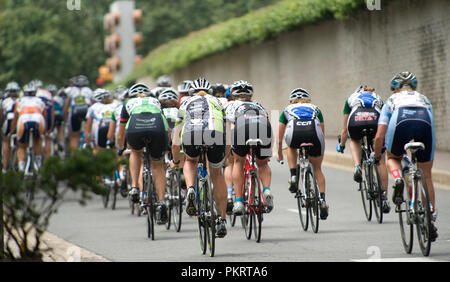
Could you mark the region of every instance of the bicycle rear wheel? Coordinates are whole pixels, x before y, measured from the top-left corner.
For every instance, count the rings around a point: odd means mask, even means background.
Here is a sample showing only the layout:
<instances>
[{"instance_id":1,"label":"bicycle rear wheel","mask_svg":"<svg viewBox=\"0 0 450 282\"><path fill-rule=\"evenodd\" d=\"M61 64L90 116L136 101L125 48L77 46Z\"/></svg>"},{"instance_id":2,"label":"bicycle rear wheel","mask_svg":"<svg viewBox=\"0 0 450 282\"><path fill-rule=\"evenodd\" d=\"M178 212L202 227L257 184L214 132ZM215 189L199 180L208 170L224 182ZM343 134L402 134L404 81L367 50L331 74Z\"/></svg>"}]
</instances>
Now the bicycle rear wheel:
<instances>
[{"instance_id":1,"label":"bicycle rear wheel","mask_svg":"<svg viewBox=\"0 0 450 282\"><path fill-rule=\"evenodd\" d=\"M419 244L421 251L424 256L429 256L431 247L431 243L430 236L432 226L431 223L431 213L429 196L428 192L428 188L425 177L423 171L419 168L417 172L419 178L414 180L414 184L416 187L416 193L417 193L415 209L416 221L416 228L418 239Z\"/></svg>"},{"instance_id":2,"label":"bicycle rear wheel","mask_svg":"<svg viewBox=\"0 0 450 282\"><path fill-rule=\"evenodd\" d=\"M205 205L206 199L203 197L205 196L203 192L204 187L199 183L197 206L197 210L198 214L197 218L198 224L199 236L200 242L200 246L202 254L206 254L207 248L207 225L205 215Z\"/></svg>"},{"instance_id":3,"label":"bicycle rear wheel","mask_svg":"<svg viewBox=\"0 0 450 282\"><path fill-rule=\"evenodd\" d=\"M174 186L175 184L175 189L173 189L172 200L173 217L173 221L176 232L180 232L181 228L182 221L183 201L183 200L181 196L181 187L180 174L178 170L177 170L172 173L171 183L172 182Z\"/></svg>"},{"instance_id":4,"label":"bicycle rear wheel","mask_svg":"<svg viewBox=\"0 0 450 282\"><path fill-rule=\"evenodd\" d=\"M360 188L361 197L366 218L370 222L372 218L372 202L370 199L369 189L370 189L368 180L369 181L370 177L368 171L368 170L364 162L362 162L362 171L364 176L362 180L359 184Z\"/></svg>"},{"instance_id":5,"label":"bicycle rear wheel","mask_svg":"<svg viewBox=\"0 0 450 282\"><path fill-rule=\"evenodd\" d=\"M152 180L151 179L151 175L148 173L144 173L144 180L143 184L144 188L144 193L145 191L147 192L147 196L146 203L145 207L147 215L147 237L152 239L150 240L155 240L154 228L155 214L155 198Z\"/></svg>"},{"instance_id":6,"label":"bicycle rear wheel","mask_svg":"<svg viewBox=\"0 0 450 282\"><path fill-rule=\"evenodd\" d=\"M375 165L371 165L369 166L370 172L370 176L371 182L370 189L372 196L372 200L373 204L372 204L377 220L377 222L381 224L383 221L383 208L382 195L383 191L381 183L381 179L379 175L377 166Z\"/></svg>"},{"instance_id":7,"label":"bicycle rear wheel","mask_svg":"<svg viewBox=\"0 0 450 282\"><path fill-rule=\"evenodd\" d=\"M409 254L412 252L413 244L413 238L414 232L410 209L411 201L409 189L406 184L411 182L405 180L405 189L403 189L403 199L405 199L401 204L396 206L396 212L398 213L399 219L400 230L402 242L405 252ZM409 174L404 177L409 178Z\"/></svg>"},{"instance_id":8,"label":"bicycle rear wheel","mask_svg":"<svg viewBox=\"0 0 450 282\"><path fill-rule=\"evenodd\" d=\"M318 186L315 177L314 173L311 171L307 171L306 176L306 177L310 179L310 182L309 197L308 197L311 202L309 206L309 212L311 223L311 227L314 233L318 233L319 223L319 214L320 198L320 194Z\"/></svg>"},{"instance_id":9,"label":"bicycle rear wheel","mask_svg":"<svg viewBox=\"0 0 450 282\"><path fill-rule=\"evenodd\" d=\"M251 179L247 176L244 185L244 193L243 197L244 207L244 212L242 216L241 217L241 222L244 229L246 238L249 240L251 239L252 231L252 224L253 222L251 214L252 214L252 209L250 205L251 199L250 200L251 194L250 189L252 189Z\"/></svg>"},{"instance_id":10,"label":"bicycle rear wheel","mask_svg":"<svg viewBox=\"0 0 450 282\"><path fill-rule=\"evenodd\" d=\"M259 243L261 239L261 235L263 216L263 211L264 207L263 203L264 201L261 186L258 175L256 170L255 168L255 173L252 177L252 182L253 182L252 186L254 187L253 199L253 203L254 213L252 214L253 218L254 235L255 239L256 242Z\"/></svg>"},{"instance_id":11,"label":"bicycle rear wheel","mask_svg":"<svg viewBox=\"0 0 450 282\"><path fill-rule=\"evenodd\" d=\"M297 183L297 187L298 187L296 195L299 215L301 224L304 231L307 231L309 223L309 213L308 204L306 198L306 191L310 189L306 187L310 185L309 180L309 179L303 177L300 172L300 168L298 166L297 171L297 179L299 180ZM302 183L303 189L301 189L300 188L300 179L303 179Z\"/></svg>"},{"instance_id":12,"label":"bicycle rear wheel","mask_svg":"<svg viewBox=\"0 0 450 282\"><path fill-rule=\"evenodd\" d=\"M209 252L209 257L213 257L215 253L216 226L216 216L215 212L213 192L212 191L210 182L208 177L207 181L205 181L204 191L206 200L205 205L206 222L207 230L206 228L207 240L207 244Z\"/></svg>"}]
</instances>

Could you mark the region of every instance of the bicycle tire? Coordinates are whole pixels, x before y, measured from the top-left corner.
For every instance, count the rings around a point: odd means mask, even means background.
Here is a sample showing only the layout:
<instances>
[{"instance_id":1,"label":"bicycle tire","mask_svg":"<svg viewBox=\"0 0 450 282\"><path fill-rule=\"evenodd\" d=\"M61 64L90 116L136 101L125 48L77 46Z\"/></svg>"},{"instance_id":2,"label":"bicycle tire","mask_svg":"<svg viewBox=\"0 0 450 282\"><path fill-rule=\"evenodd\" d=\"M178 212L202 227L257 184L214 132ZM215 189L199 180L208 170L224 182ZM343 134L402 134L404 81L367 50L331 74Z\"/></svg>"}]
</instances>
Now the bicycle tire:
<instances>
[{"instance_id":1,"label":"bicycle tire","mask_svg":"<svg viewBox=\"0 0 450 282\"><path fill-rule=\"evenodd\" d=\"M106 193L103 195L102 196L103 205L105 209L108 207L109 202L110 190L111 190L109 186L105 184L104 187L106 189Z\"/></svg>"},{"instance_id":2,"label":"bicycle tire","mask_svg":"<svg viewBox=\"0 0 450 282\"><path fill-rule=\"evenodd\" d=\"M173 195L175 194L174 190L173 192L174 186L172 182L173 177L171 172L169 175L169 184L167 188L166 186L166 195L165 200L167 208L167 212L168 218L166 224L166 230L170 230L172 217L173 203Z\"/></svg>"},{"instance_id":3,"label":"bicycle tire","mask_svg":"<svg viewBox=\"0 0 450 282\"><path fill-rule=\"evenodd\" d=\"M176 232L180 232L182 223L183 201L181 197L181 188L182 190L181 184L180 173L177 169L173 174L174 180L173 180L176 185L175 193L172 204L173 206L173 219L174 225Z\"/></svg>"},{"instance_id":4,"label":"bicycle tire","mask_svg":"<svg viewBox=\"0 0 450 282\"><path fill-rule=\"evenodd\" d=\"M197 206L197 210L198 214L197 218L198 222L198 226L201 251L203 255L206 254L207 248L207 225L205 221L204 214L205 207L204 206L205 199L204 198L203 187L198 182Z\"/></svg>"},{"instance_id":5,"label":"bicycle tire","mask_svg":"<svg viewBox=\"0 0 450 282\"><path fill-rule=\"evenodd\" d=\"M362 161L362 167L363 177L361 182L359 183L362 202L363 203L363 207L367 221L371 221L372 217L372 201L370 200L369 189L369 184L367 183L367 179L370 179L368 174L368 170L367 169L364 161Z\"/></svg>"},{"instance_id":6,"label":"bicycle tire","mask_svg":"<svg viewBox=\"0 0 450 282\"><path fill-rule=\"evenodd\" d=\"M252 177L252 182L255 184L251 185L254 187L253 194L253 209L252 218L253 216L252 222L253 220L254 234L255 240L258 244L261 240L262 223L263 217L263 201L264 201L261 189L261 183L260 183L256 168L255 169L255 173Z\"/></svg>"},{"instance_id":7,"label":"bicycle tire","mask_svg":"<svg viewBox=\"0 0 450 282\"><path fill-rule=\"evenodd\" d=\"M309 191L309 199L311 200L311 204L309 206L310 211L309 212L311 224L311 228L314 233L318 233L319 225L319 221L320 217L319 213L320 199L320 194L313 170L310 170L306 172L307 176L311 177L311 184Z\"/></svg>"},{"instance_id":8,"label":"bicycle tire","mask_svg":"<svg viewBox=\"0 0 450 282\"><path fill-rule=\"evenodd\" d=\"M244 183L244 194L243 192L244 211L243 215L241 217L241 222L245 232L245 237L249 240L251 239L252 231L252 223L253 223L251 214L252 212L250 204L250 200L251 194L250 190L252 185L249 179L249 176L246 176L246 179Z\"/></svg>"},{"instance_id":9,"label":"bicycle tire","mask_svg":"<svg viewBox=\"0 0 450 282\"><path fill-rule=\"evenodd\" d=\"M310 189L305 186L309 185L308 180L305 179L303 175L301 176L301 172L299 166L297 168L297 179L299 180L297 183L297 192L296 196L297 200L298 211L301 225L304 231L308 231L309 221L309 212L308 205L306 199L306 191ZM300 179L302 179L302 189L300 189Z\"/></svg>"},{"instance_id":10,"label":"bicycle tire","mask_svg":"<svg viewBox=\"0 0 450 282\"><path fill-rule=\"evenodd\" d=\"M207 175L207 181L205 181L205 187L203 188L203 192L205 195L206 203L205 201L206 224L207 244L209 252L209 257L214 257L215 251L216 228L216 219L214 203L214 199L209 178Z\"/></svg>"},{"instance_id":11,"label":"bicycle tire","mask_svg":"<svg viewBox=\"0 0 450 282\"><path fill-rule=\"evenodd\" d=\"M151 240L155 240L154 224L155 218L155 204L154 200L155 198L151 174L149 172L149 161L144 161L143 186L144 193L147 192L147 198L143 201L145 201L145 206L147 218L147 237L151 239ZM138 210L140 214L140 206ZM144 159L149 157L147 155ZM147 170L147 172L144 171Z\"/></svg>"},{"instance_id":12,"label":"bicycle tire","mask_svg":"<svg viewBox=\"0 0 450 282\"><path fill-rule=\"evenodd\" d=\"M119 187L117 181L117 179L115 179L113 189L112 188L113 195L111 196L113 196L112 200L111 209L114 210L116 209L117 198L118 190L119 192Z\"/></svg>"},{"instance_id":13,"label":"bicycle tire","mask_svg":"<svg viewBox=\"0 0 450 282\"><path fill-rule=\"evenodd\" d=\"M373 164L369 166L371 183L370 183L372 195L372 204L374 212L375 210L375 215L377 219L377 222L381 224L383 221L383 205L382 196L383 191L381 183L381 179L379 175L377 166Z\"/></svg>"},{"instance_id":14,"label":"bicycle tire","mask_svg":"<svg viewBox=\"0 0 450 282\"><path fill-rule=\"evenodd\" d=\"M414 179L414 185L416 185L416 193L417 193L415 209L416 219L416 228L419 245L423 256L429 256L431 248L431 244L430 235L432 226L431 225L431 213L429 196L427 183L422 169L418 168L417 172L418 174L418 178Z\"/></svg>"},{"instance_id":15,"label":"bicycle tire","mask_svg":"<svg viewBox=\"0 0 450 282\"><path fill-rule=\"evenodd\" d=\"M396 212L398 213L399 219L400 232L403 246L406 253L409 254L412 252L414 231L413 225L409 208L410 207L411 199L409 193L408 181L405 181L405 189L403 189L403 199L406 199L400 205L396 205ZM409 174L404 177L409 178Z\"/></svg>"}]
</instances>

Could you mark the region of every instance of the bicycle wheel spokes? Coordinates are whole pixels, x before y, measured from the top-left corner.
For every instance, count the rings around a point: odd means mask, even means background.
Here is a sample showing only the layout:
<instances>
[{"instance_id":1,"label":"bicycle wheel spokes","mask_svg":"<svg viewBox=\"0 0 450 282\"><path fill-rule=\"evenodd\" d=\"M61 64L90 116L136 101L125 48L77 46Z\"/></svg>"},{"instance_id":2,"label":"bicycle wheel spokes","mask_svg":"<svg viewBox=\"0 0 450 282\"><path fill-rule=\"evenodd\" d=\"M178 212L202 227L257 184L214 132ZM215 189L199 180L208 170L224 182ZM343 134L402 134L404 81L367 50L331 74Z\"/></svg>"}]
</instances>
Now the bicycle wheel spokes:
<instances>
[{"instance_id":1,"label":"bicycle wheel spokes","mask_svg":"<svg viewBox=\"0 0 450 282\"><path fill-rule=\"evenodd\" d=\"M298 167L297 172L297 179L299 179L297 186L298 187L296 195L298 208L299 215L301 224L304 231L307 231L309 222L309 211L306 196L306 191L310 188L306 188L307 185L309 185L309 180L305 177L303 181L302 182L302 189L300 189L300 179L303 179L303 175L300 175L300 170Z\"/></svg>"},{"instance_id":2,"label":"bicycle wheel spokes","mask_svg":"<svg viewBox=\"0 0 450 282\"><path fill-rule=\"evenodd\" d=\"M214 198L212 192L211 185L208 178L205 184L204 190L206 202L205 207L206 216L207 230L207 241L209 253L210 257L213 257L215 253L216 226L216 217L214 203Z\"/></svg>"},{"instance_id":3,"label":"bicycle wheel spokes","mask_svg":"<svg viewBox=\"0 0 450 282\"><path fill-rule=\"evenodd\" d=\"M173 175L173 182L176 187L173 191L174 192L173 197L173 217L175 229L178 232L180 232L182 220L183 203L183 199L181 197L181 189L180 176L179 171L176 171Z\"/></svg>"},{"instance_id":4,"label":"bicycle wheel spokes","mask_svg":"<svg viewBox=\"0 0 450 282\"><path fill-rule=\"evenodd\" d=\"M431 214L429 197L428 193L428 189L424 175L422 170L419 168L417 172L419 177L413 181L416 186L416 193L417 195L415 209L416 223L417 233L419 245L424 256L428 256L430 252L431 246L430 234L432 226L431 225Z\"/></svg>"},{"instance_id":5,"label":"bicycle wheel spokes","mask_svg":"<svg viewBox=\"0 0 450 282\"><path fill-rule=\"evenodd\" d=\"M366 165L365 165L363 161L362 170L364 176L360 184L360 189L361 197L365 214L367 220L371 222L372 216L372 201L370 200L369 187L368 179L369 179Z\"/></svg>"},{"instance_id":6,"label":"bicycle wheel spokes","mask_svg":"<svg viewBox=\"0 0 450 282\"><path fill-rule=\"evenodd\" d=\"M413 226L413 221L410 206L411 201L408 189L404 189L403 195L403 199L406 199L401 204L396 206L396 211L399 216L399 220L400 230L402 242L405 252L409 254L412 252L413 244L413 235L414 231Z\"/></svg>"}]
</instances>

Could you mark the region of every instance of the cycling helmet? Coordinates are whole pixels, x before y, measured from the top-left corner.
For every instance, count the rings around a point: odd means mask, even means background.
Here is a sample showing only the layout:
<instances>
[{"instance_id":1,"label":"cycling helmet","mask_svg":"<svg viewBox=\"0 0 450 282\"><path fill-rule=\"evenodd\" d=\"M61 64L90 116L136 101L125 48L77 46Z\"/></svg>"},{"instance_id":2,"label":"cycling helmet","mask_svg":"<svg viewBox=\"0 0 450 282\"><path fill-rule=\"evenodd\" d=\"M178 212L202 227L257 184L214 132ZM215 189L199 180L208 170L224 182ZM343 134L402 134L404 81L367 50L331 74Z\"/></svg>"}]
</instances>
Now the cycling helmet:
<instances>
[{"instance_id":1,"label":"cycling helmet","mask_svg":"<svg viewBox=\"0 0 450 282\"><path fill-rule=\"evenodd\" d=\"M170 88L167 88L169 89L165 89L161 94L160 93L159 100L168 101L173 100L178 101L178 97L179 98L177 93L174 89Z\"/></svg>"},{"instance_id":2,"label":"cycling helmet","mask_svg":"<svg viewBox=\"0 0 450 282\"><path fill-rule=\"evenodd\" d=\"M58 89L56 85L52 84L48 84L50 85L47 85L46 90L52 93L57 93Z\"/></svg>"},{"instance_id":3,"label":"cycling helmet","mask_svg":"<svg viewBox=\"0 0 450 282\"><path fill-rule=\"evenodd\" d=\"M167 75L164 75L160 76L157 80L157 86L162 87L171 87L171 80L169 76Z\"/></svg>"},{"instance_id":4,"label":"cycling helmet","mask_svg":"<svg viewBox=\"0 0 450 282\"><path fill-rule=\"evenodd\" d=\"M119 87L115 89L114 94L115 92L115 98L120 100L123 101L127 98L128 98L128 93L129 89L123 86L119 86Z\"/></svg>"},{"instance_id":5,"label":"cycling helmet","mask_svg":"<svg viewBox=\"0 0 450 282\"><path fill-rule=\"evenodd\" d=\"M89 86L87 85L89 85L89 81L87 77L84 75L80 75L76 77L75 85L79 87Z\"/></svg>"},{"instance_id":6,"label":"cycling helmet","mask_svg":"<svg viewBox=\"0 0 450 282\"><path fill-rule=\"evenodd\" d=\"M398 73L392 78L390 86L392 91L403 86L404 85L409 85L412 89L416 90L418 83L416 76L410 72L404 71L406 72L400 72Z\"/></svg>"},{"instance_id":7,"label":"cycling helmet","mask_svg":"<svg viewBox=\"0 0 450 282\"><path fill-rule=\"evenodd\" d=\"M27 84L23 87L24 96L35 96L36 92L37 92L37 88L35 84L36 83L31 82Z\"/></svg>"},{"instance_id":8,"label":"cycling helmet","mask_svg":"<svg viewBox=\"0 0 450 282\"><path fill-rule=\"evenodd\" d=\"M212 86L208 80L202 77L201 77L193 81L193 82L190 87L190 92L195 93L199 91L204 91L208 93L211 89Z\"/></svg>"},{"instance_id":9,"label":"cycling helmet","mask_svg":"<svg viewBox=\"0 0 450 282\"><path fill-rule=\"evenodd\" d=\"M30 82L31 83L35 84L36 88L36 89L43 88L43 86L44 86L42 81L38 79L35 79Z\"/></svg>"},{"instance_id":10,"label":"cycling helmet","mask_svg":"<svg viewBox=\"0 0 450 282\"><path fill-rule=\"evenodd\" d=\"M181 94L188 94L190 89L190 87L193 82L194 81L188 80L186 80L182 82L178 85L178 92Z\"/></svg>"},{"instance_id":11,"label":"cycling helmet","mask_svg":"<svg viewBox=\"0 0 450 282\"><path fill-rule=\"evenodd\" d=\"M300 88L295 88L291 93L289 98L291 102L296 99L307 99L311 100L310 94L304 89Z\"/></svg>"},{"instance_id":12,"label":"cycling helmet","mask_svg":"<svg viewBox=\"0 0 450 282\"><path fill-rule=\"evenodd\" d=\"M93 94L94 99L96 102L100 102L104 99L109 98L111 97L111 93L107 90L105 89L99 88L94 91L94 96Z\"/></svg>"},{"instance_id":13,"label":"cycling helmet","mask_svg":"<svg viewBox=\"0 0 450 282\"><path fill-rule=\"evenodd\" d=\"M151 95L150 89L144 84L140 83L134 85L129 89L129 93L128 94L130 98L134 98L135 97L139 94L144 94L147 96Z\"/></svg>"},{"instance_id":14,"label":"cycling helmet","mask_svg":"<svg viewBox=\"0 0 450 282\"><path fill-rule=\"evenodd\" d=\"M253 86L249 83L246 81L241 80L233 83L233 84L231 87L231 95L236 96L234 97L243 96L247 96L251 97L253 94Z\"/></svg>"},{"instance_id":15,"label":"cycling helmet","mask_svg":"<svg viewBox=\"0 0 450 282\"><path fill-rule=\"evenodd\" d=\"M12 93L16 93L20 92L21 89L18 83L14 81L8 83L5 89L6 94L8 95Z\"/></svg>"},{"instance_id":16,"label":"cycling helmet","mask_svg":"<svg viewBox=\"0 0 450 282\"><path fill-rule=\"evenodd\" d=\"M218 93L223 93L225 96L226 88L223 84L219 83L218 83L213 86L212 87L212 94L213 96L217 96Z\"/></svg>"}]
</instances>

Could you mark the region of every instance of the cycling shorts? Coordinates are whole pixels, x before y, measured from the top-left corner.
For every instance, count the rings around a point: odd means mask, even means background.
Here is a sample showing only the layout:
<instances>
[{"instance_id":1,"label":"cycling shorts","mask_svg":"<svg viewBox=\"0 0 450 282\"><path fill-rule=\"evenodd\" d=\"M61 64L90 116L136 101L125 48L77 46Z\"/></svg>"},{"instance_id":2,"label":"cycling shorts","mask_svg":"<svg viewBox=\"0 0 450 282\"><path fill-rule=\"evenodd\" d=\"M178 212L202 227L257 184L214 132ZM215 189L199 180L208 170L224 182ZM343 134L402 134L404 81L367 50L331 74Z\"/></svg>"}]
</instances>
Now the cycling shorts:
<instances>
[{"instance_id":1,"label":"cycling shorts","mask_svg":"<svg viewBox=\"0 0 450 282\"><path fill-rule=\"evenodd\" d=\"M53 107L49 106L47 106L45 110L46 112L46 133L48 133L52 132L53 129L55 124L55 118L54 114Z\"/></svg>"},{"instance_id":2,"label":"cycling shorts","mask_svg":"<svg viewBox=\"0 0 450 282\"><path fill-rule=\"evenodd\" d=\"M98 126L93 127L93 141L96 146L98 146L102 148L106 148L107 140L107 136L109 128L109 123L105 123Z\"/></svg>"},{"instance_id":3,"label":"cycling shorts","mask_svg":"<svg viewBox=\"0 0 450 282\"><path fill-rule=\"evenodd\" d=\"M149 145L150 155L153 160L159 160L163 158L167 149L168 139L168 133L164 121L164 117L159 113L156 114L150 113L133 114L130 118L126 132L126 139L131 148L135 150L140 150L144 148L147 140L150 141Z\"/></svg>"},{"instance_id":4,"label":"cycling shorts","mask_svg":"<svg viewBox=\"0 0 450 282\"><path fill-rule=\"evenodd\" d=\"M225 136L222 132L206 130L202 130L188 131L184 130L182 137L182 144L183 150L186 155L191 158L195 158L199 157L201 152L199 146L204 145L202 144L209 146L207 153L207 158L212 168L218 168L222 166L225 159Z\"/></svg>"},{"instance_id":5,"label":"cycling shorts","mask_svg":"<svg viewBox=\"0 0 450 282\"><path fill-rule=\"evenodd\" d=\"M72 110L69 117L69 122L70 128L72 132L79 132L81 129L82 122L85 121L87 112L88 111L89 105L85 104L87 105L79 105L73 106Z\"/></svg>"},{"instance_id":6,"label":"cycling shorts","mask_svg":"<svg viewBox=\"0 0 450 282\"><path fill-rule=\"evenodd\" d=\"M33 129L33 138L36 139L40 137L40 135L44 133L45 128L45 124L44 117L40 114L25 114L20 116L18 120L17 129L17 136L18 142L24 144L28 143L30 136L30 130Z\"/></svg>"},{"instance_id":7,"label":"cycling shorts","mask_svg":"<svg viewBox=\"0 0 450 282\"><path fill-rule=\"evenodd\" d=\"M427 110L422 107L404 107L394 111L394 112L389 122L388 129L386 136L386 147L389 152L396 156L401 156L405 154L404 145L413 140L416 142L422 142L425 146L425 150L418 151L416 154L418 162L427 162L434 159L435 141L434 123Z\"/></svg>"},{"instance_id":8,"label":"cycling shorts","mask_svg":"<svg viewBox=\"0 0 450 282\"><path fill-rule=\"evenodd\" d=\"M299 149L302 143L312 143L314 146L310 149L309 155L313 157L318 157L324 155L325 145L325 140L323 132L320 123L319 119L295 119L288 122L286 129L285 140L287 145L291 148L295 149Z\"/></svg>"},{"instance_id":9,"label":"cycling shorts","mask_svg":"<svg viewBox=\"0 0 450 282\"><path fill-rule=\"evenodd\" d=\"M375 136L377 130L379 117L380 117L380 113L376 109L370 108L359 107L351 113L348 119L347 124L348 133L350 138L357 141L362 139L362 135L361 133L363 129L372 130L373 133L368 137L371 141Z\"/></svg>"},{"instance_id":10,"label":"cycling shorts","mask_svg":"<svg viewBox=\"0 0 450 282\"><path fill-rule=\"evenodd\" d=\"M232 149L238 156L243 157L250 153L250 146L246 145L246 142L250 139L260 139L263 143L257 147L255 154L258 159L262 160L268 158L272 156L272 131L270 122L265 118L250 118L248 119L236 119L235 126L232 133L233 138L232 141Z\"/></svg>"}]
</instances>

